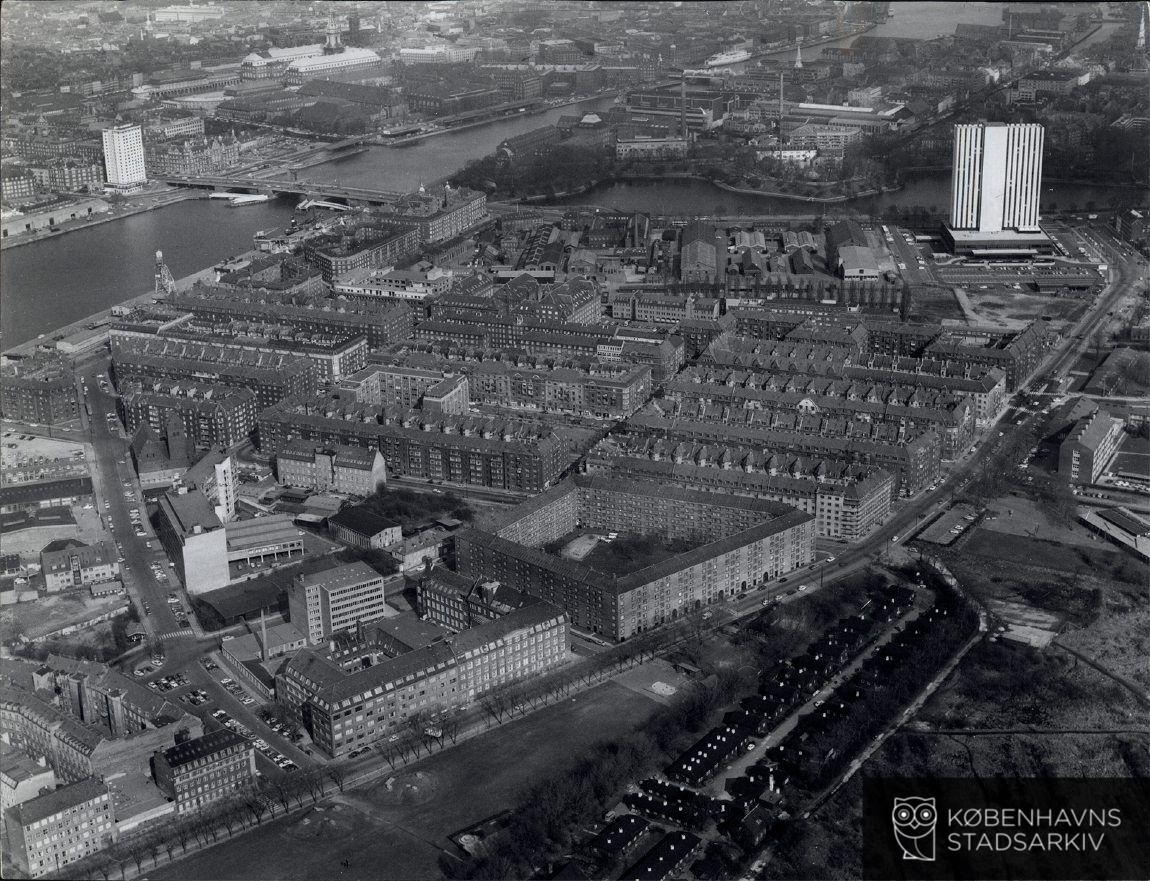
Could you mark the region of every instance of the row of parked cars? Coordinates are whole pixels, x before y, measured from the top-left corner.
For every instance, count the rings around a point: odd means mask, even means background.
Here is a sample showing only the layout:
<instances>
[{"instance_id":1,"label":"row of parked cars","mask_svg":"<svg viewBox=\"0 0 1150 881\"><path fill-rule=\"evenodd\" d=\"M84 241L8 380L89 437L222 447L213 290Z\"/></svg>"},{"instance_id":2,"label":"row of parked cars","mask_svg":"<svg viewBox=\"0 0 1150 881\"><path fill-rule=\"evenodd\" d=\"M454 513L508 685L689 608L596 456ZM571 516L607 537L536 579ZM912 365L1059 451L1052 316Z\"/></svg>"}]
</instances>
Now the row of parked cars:
<instances>
[{"instance_id":1,"label":"row of parked cars","mask_svg":"<svg viewBox=\"0 0 1150 881\"><path fill-rule=\"evenodd\" d=\"M189 684L189 680L185 673L176 673L161 678L148 683L148 687L158 692L165 693L180 688Z\"/></svg>"},{"instance_id":2,"label":"row of parked cars","mask_svg":"<svg viewBox=\"0 0 1150 881\"><path fill-rule=\"evenodd\" d=\"M180 696L179 700L193 706L199 706L208 702L209 696L203 689L197 689Z\"/></svg>"},{"instance_id":3,"label":"row of parked cars","mask_svg":"<svg viewBox=\"0 0 1150 881\"><path fill-rule=\"evenodd\" d=\"M255 703L254 699L245 693L240 685L234 681L231 677L226 677L220 680L222 686L243 705L249 706Z\"/></svg>"},{"instance_id":4,"label":"row of parked cars","mask_svg":"<svg viewBox=\"0 0 1150 881\"><path fill-rule=\"evenodd\" d=\"M250 728L232 717L225 711L220 708L211 713L212 718L230 730L248 739L259 752L278 767L289 773L298 769L297 765L261 738L253 737Z\"/></svg>"}]
</instances>

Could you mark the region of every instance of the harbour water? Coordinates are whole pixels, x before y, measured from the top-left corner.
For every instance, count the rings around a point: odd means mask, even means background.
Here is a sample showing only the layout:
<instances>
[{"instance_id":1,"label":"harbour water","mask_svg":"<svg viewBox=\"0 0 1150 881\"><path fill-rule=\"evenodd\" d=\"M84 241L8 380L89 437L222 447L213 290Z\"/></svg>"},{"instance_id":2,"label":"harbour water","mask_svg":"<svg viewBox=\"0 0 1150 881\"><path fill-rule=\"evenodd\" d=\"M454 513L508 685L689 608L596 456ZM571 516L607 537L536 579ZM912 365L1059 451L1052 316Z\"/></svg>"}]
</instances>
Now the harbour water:
<instances>
[{"instance_id":1,"label":"harbour water","mask_svg":"<svg viewBox=\"0 0 1150 881\"><path fill-rule=\"evenodd\" d=\"M161 248L175 276L189 274L249 248L253 232L286 224L295 201L283 198L234 210L202 200L189 201L6 250L0 263L0 348L6 349L146 291L151 288L154 251ZM561 116L605 108L611 100L598 99L419 140L404 147L375 147L345 159L315 166L302 173L306 179L406 191L447 176L471 160L489 154L502 139L554 122ZM602 205L659 213L722 214L812 213L811 203L730 193L701 181L668 180L649 183L620 183L603 186L566 202ZM998 3L928 3L892 2L892 17L869 32L876 35L927 38L952 32L958 23L993 23L1002 19ZM876 206L941 207L948 201L948 175L937 173L912 180L903 190L876 198L826 207L827 213L857 210L866 213ZM1043 200L1046 208L1105 203L1108 191L1075 185L1049 186ZM825 45L849 44L853 37ZM808 58L821 49L810 47Z\"/></svg>"},{"instance_id":2,"label":"harbour water","mask_svg":"<svg viewBox=\"0 0 1150 881\"><path fill-rule=\"evenodd\" d=\"M558 200L557 204L582 205L672 215L719 215L814 214L820 211L827 215L884 213L887 208L911 209L919 206L936 214L950 203L950 177L948 172L931 172L909 178L901 190L842 203L814 203L798 199L732 193L705 181L693 180L634 181L600 185L583 194ZM1045 186L1042 198L1043 210L1086 209L1089 204L1105 207L1113 190L1082 184L1064 183Z\"/></svg>"},{"instance_id":3,"label":"harbour water","mask_svg":"<svg viewBox=\"0 0 1150 881\"><path fill-rule=\"evenodd\" d=\"M192 200L5 250L0 261L0 348L7 349L152 289L155 251L160 249L177 279L251 248L252 235L258 230L287 224L296 200L282 199L233 209L223 201Z\"/></svg>"},{"instance_id":4,"label":"harbour water","mask_svg":"<svg viewBox=\"0 0 1150 881\"><path fill-rule=\"evenodd\" d=\"M450 175L472 160L491 154L504 139L541 127L554 124L562 115L574 115L604 109L611 105L612 98L599 98L575 104L552 108L542 113L524 114L482 125L421 139L400 147L374 147L350 157L314 166L300 173L301 179L353 187L373 187L385 190L411 192L420 186Z\"/></svg>"}]
</instances>

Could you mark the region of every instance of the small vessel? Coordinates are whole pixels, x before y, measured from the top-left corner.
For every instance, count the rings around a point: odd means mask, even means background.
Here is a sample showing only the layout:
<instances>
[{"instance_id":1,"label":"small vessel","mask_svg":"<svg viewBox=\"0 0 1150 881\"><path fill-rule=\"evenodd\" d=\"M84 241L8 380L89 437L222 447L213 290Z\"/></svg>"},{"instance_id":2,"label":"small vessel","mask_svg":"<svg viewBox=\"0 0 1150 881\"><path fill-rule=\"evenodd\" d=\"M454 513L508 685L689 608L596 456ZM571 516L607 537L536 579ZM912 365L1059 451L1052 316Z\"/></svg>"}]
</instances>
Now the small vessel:
<instances>
[{"instance_id":1,"label":"small vessel","mask_svg":"<svg viewBox=\"0 0 1150 881\"><path fill-rule=\"evenodd\" d=\"M241 194L233 197L228 200L228 207L241 207L249 205L264 203L270 201L272 197L266 194Z\"/></svg>"},{"instance_id":2,"label":"small vessel","mask_svg":"<svg viewBox=\"0 0 1150 881\"><path fill-rule=\"evenodd\" d=\"M742 49L730 50L718 53L708 58L705 63L705 67L710 68L720 67L738 63L750 59L751 54L748 50Z\"/></svg>"}]
</instances>

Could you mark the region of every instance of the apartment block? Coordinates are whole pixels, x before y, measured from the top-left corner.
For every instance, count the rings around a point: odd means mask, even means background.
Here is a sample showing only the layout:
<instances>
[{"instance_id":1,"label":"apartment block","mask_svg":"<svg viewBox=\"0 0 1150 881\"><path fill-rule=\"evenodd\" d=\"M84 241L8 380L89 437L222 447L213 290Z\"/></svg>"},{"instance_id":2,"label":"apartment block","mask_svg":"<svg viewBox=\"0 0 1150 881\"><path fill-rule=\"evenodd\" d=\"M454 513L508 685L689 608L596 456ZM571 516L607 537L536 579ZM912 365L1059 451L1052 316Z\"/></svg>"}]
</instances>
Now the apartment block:
<instances>
[{"instance_id":1,"label":"apartment block","mask_svg":"<svg viewBox=\"0 0 1150 881\"><path fill-rule=\"evenodd\" d=\"M372 495L387 482L387 468L379 450L353 446L316 447L308 444L294 444L280 451L276 456L277 476L280 484L326 492L330 491L367 497Z\"/></svg>"},{"instance_id":2,"label":"apartment block","mask_svg":"<svg viewBox=\"0 0 1150 881\"><path fill-rule=\"evenodd\" d=\"M120 568L114 546L108 542L101 541L88 545L76 539L56 539L42 549L40 555L41 571L45 581L45 589L50 592L65 590L113 580L119 575Z\"/></svg>"},{"instance_id":3,"label":"apartment block","mask_svg":"<svg viewBox=\"0 0 1150 881\"><path fill-rule=\"evenodd\" d=\"M153 757L153 773L156 784L168 798L176 803L178 814L195 813L214 802L235 797L252 786L256 777L254 745L245 737L228 729L221 729L197 738L190 738L164 750L157 750Z\"/></svg>"},{"instance_id":4,"label":"apartment block","mask_svg":"<svg viewBox=\"0 0 1150 881\"><path fill-rule=\"evenodd\" d=\"M1122 420L1112 417L1101 411L1096 412L1079 420L1071 429L1068 435L1059 448L1059 471L1069 482L1079 485L1091 485L1096 483L1112 459L1124 435L1124 424Z\"/></svg>"},{"instance_id":5,"label":"apartment block","mask_svg":"<svg viewBox=\"0 0 1150 881\"><path fill-rule=\"evenodd\" d=\"M118 838L112 796L106 784L89 777L8 809L5 816L10 858L18 867L32 877L41 877L94 854L112 845Z\"/></svg>"},{"instance_id":6,"label":"apartment block","mask_svg":"<svg viewBox=\"0 0 1150 881\"><path fill-rule=\"evenodd\" d=\"M679 489L649 482L579 475L493 519L483 528L466 529L456 534L457 572L466 578L489 578L540 598L566 611L574 627L620 640L665 623L681 615L809 564L814 555L814 518L804 512L768 500ZM539 546L567 535L578 528L691 540L695 548L620 577L543 551Z\"/></svg>"},{"instance_id":7,"label":"apartment block","mask_svg":"<svg viewBox=\"0 0 1150 881\"><path fill-rule=\"evenodd\" d=\"M349 445L380 449L389 473L468 485L490 486L532 493L544 489L567 465L565 449L551 429L538 423L502 417L460 416L376 408L333 397L294 399L264 410L259 417L260 447L267 453L275 453L297 440L320 445Z\"/></svg>"}]
</instances>

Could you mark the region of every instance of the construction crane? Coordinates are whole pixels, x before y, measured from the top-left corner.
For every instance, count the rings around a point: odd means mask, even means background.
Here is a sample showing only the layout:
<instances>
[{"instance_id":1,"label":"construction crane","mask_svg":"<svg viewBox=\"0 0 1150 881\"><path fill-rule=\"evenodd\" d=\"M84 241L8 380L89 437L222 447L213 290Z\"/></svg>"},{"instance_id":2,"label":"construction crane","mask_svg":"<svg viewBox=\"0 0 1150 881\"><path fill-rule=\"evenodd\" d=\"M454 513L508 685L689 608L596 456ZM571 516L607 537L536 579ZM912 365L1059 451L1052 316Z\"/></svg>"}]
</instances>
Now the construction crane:
<instances>
[{"instance_id":1,"label":"construction crane","mask_svg":"<svg viewBox=\"0 0 1150 881\"><path fill-rule=\"evenodd\" d=\"M175 282L170 270L164 261L162 251L157 249L155 256L155 279L154 292L157 297L165 297L175 293Z\"/></svg>"}]
</instances>

